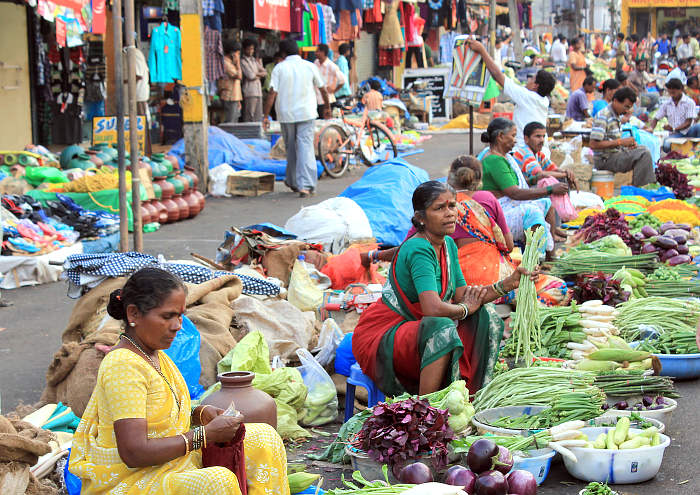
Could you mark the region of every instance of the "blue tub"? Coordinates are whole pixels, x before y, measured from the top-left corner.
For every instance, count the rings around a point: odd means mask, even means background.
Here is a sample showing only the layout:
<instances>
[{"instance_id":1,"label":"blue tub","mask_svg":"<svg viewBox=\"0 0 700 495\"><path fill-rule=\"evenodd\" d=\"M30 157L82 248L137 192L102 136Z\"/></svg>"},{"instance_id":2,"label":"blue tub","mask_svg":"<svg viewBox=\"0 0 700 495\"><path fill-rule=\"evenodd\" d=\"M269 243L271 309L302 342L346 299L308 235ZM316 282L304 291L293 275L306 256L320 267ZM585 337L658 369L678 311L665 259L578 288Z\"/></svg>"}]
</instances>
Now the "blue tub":
<instances>
[{"instance_id":1,"label":"blue tub","mask_svg":"<svg viewBox=\"0 0 700 495\"><path fill-rule=\"evenodd\" d=\"M700 375L700 353L694 354L680 354L676 355L668 354L655 354L660 360L662 367L661 375L674 377L680 380L697 379Z\"/></svg>"},{"instance_id":2,"label":"blue tub","mask_svg":"<svg viewBox=\"0 0 700 495\"><path fill-rule=\"evenodd\" d=\"M546 478L550 469L553 458L556 453L553 449L547 448L529 451L532 456L530 457L524 457L514 456L514 461L513 470L524 470L530 472L535 476L538 486L542 484Z\"/></svg>"}]
</instances>

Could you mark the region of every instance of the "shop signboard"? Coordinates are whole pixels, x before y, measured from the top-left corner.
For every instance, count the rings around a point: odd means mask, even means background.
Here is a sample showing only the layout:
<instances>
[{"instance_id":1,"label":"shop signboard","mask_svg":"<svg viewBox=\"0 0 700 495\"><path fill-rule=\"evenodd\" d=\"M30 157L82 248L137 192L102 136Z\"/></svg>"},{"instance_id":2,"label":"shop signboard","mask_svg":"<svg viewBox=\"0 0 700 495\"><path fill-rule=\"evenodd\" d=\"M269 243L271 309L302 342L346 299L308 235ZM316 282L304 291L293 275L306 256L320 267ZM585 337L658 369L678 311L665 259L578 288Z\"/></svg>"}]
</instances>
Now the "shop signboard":
<instances>
[{"instance_id":1,"label":"shop signboard","mask_svg":"<svg viewBox=\"0 0 700 495\"><path fill-rule=\"evenodd\" d=\"M452 53L453 60L450 73L449 84L445 91L446 96L459 98L467 100L471 104L477 106L481 104L490 79L490 74L485 64L480 55L473 51L469 46L468 41L472 38L469 36L457 36L454 41Z\"/></svg>"},{"instance_id":2,"label":"shop signboard","mask_svg":"<svg viewBox=\"0 0 700 495\"><path fill-rule=\"evenodd\" d=\"M117 120L116 116L106 116L102 117L93 117L92 146L101 143L107 143L116 146L117 142ZM139 148L142 153L145 148L146 126L146 121L145 116L137 116L137 131ZM125 117L124 128L125 126L125 140L128 149L130 136L130 121L128 117Z\"/></svg>"},{"instance_id":3,"label":"shop signboard","mask_svg":"<svg viewBox=\"0 0 700 495\"><path fill-rule=\"evenodd\" d=\"M254 26L257 28L276 30L285 32L289 32L291 23L290 10L290 0L253 0L254 6Z\"/></svg>"},{"instance_id":4,"label":"shop signboard","mask_svg":"<svg viewBox=\"0 0 700 495\"><path fill-rule=\"evenodd\" d=\"M92 0L91 4L92 6L92 25L91 32L94 34L105 34L106 30L106 0Z\"/></svg>"},{"instance_id":5,"label":"shop signboard","mask_svg":"<svg viewBox=\"0 0 700 495\"><path fill-rule=\"evenodd\" d=\"M72 9L76 14L80 13L83 7L83 0L55 0L52 2L56 5L66 7Z\"/></svg>"},{"instance_id":6,"label":"shop signboard","mask_svg":"<svg viewBox=\"0 0 700 495\"><path fill-rule=\"evenodd\" d=\"M432 117L444 117L449 118L451 114L451 99L445 98L444 93L448 83L449 73L449 68L433 68L421 69L405 69L403 76L403 88L407 88L408 85L412 83L417 87L421 83L425 83L425 88L416 92L422 95L432 95Z\"/></svg>"}]
</instances>

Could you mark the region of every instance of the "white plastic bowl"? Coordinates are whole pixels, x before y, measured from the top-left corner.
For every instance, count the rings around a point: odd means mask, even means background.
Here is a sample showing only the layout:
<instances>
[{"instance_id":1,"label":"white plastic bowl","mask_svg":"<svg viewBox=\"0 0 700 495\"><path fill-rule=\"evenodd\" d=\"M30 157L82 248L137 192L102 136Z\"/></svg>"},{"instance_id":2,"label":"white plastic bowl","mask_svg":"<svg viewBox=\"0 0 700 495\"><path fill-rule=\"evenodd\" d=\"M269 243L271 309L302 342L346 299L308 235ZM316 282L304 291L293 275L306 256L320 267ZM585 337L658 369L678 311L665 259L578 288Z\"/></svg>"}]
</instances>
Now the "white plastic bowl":
<instances>
[{"instance_id":1,"label":"white plastic bowl","mask_svg":"<svg viewBox=\"0 0 700 495\"><path fill-rule=\"evenodd\" d=\"M528 436L540 430L512 429L498 427L490 425L489 422L494 421L506 416L511 417L517 417L525 415L534 415L546 409L546 406L532 405L527 406L507 406L488 409L476 413L472 419L472 424L476 427L479 434L490 433L495 435L510 436L514 436L519 435Z\"/></svg>"},{"instance_id":2,"label":"white plastic bowl","mask_svg":"<svg viewBox=\"0 0 700 495\"><path fill-rule=\"evenodd\" d=\"M611 427L615 425L620 417L627 416L629 414L614 414L617 413L623 413L627 411L612 410L601 416L587 421L587 425L591 427ZM665 429L665 425L661 421L651 418L644 418L646 420L658 429L660 433L664 433ZM632 429L640 427L636 421L632 421L631 425Z\"/></svg>"},{"instance_id":3,"label":"white plastic bowl","mask_svg":"<svg viewBox=\"0 0 700 495\"><path fill-rule=\"evenodd\" d=\"M677 401L669 398L664 398L670 405L662 409L654 410L650 410L634 411L626 410L608 409L603 416L623 416L621 415L629 416L633 411L645 418L654 419L659 421L666 426L669 426L673 412L677 407Z\"/></svg>"},{"instance_id":4,"label":"white plastic bowl","mask_svg":"<svg viewBox=\"0 0 700 495\"><path fill-rule=\"evenodd\" d=\"M611 450L577 447L569 448L576 457L578 462L574 462L563 456L565 466L568 472L577 479L589 482L594 481L612 484L627 484L644 482L656 476L662 463L664 451L670 444L670 437L661 434L661 444L657 446L651 446L628 450ZM606 433L613 428L605 427L588 427L580 429L592 441L601 433ZM629 430L638 434L642 430L634 429Z\"/></svg>"}]
</instances>

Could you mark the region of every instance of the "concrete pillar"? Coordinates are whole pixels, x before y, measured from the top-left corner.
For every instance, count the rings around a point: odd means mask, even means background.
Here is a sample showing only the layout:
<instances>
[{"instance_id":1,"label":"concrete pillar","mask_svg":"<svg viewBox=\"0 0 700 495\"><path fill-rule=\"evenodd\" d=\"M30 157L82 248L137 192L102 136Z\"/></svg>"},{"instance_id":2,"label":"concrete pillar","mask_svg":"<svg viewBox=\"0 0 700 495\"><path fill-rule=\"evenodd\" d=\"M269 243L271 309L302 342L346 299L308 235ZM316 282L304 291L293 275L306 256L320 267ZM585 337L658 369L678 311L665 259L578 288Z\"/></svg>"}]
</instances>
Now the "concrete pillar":
<instances>
[{"instance_id":1,"label":"concrete pillar","mask_svg":"<svg viewBox=\"0 0 700 495\"><path fill-rule=\"evenodd\" d=\"M208 173L208 112L204 89L205 80L204 75L204 53L202 13L201 0L180 0L180 16L181 20L183 83L188 89L187 96L181 99L183 111L186 163L194 168L200 179L199 188L203 193L207 193Z\"/></svg>"}]
</instances>

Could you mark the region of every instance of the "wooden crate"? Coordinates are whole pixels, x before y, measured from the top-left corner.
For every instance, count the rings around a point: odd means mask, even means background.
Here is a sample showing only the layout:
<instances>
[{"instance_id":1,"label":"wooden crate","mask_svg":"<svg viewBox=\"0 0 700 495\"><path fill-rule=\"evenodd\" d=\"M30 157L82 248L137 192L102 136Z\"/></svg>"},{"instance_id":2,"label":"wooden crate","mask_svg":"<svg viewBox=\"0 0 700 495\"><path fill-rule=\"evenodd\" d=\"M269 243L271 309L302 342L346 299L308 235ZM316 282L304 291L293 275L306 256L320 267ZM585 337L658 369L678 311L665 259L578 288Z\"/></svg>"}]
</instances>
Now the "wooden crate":
<instances>
[{"instance_id":1,"label":"wooden crate","mask_svg":"<svg viewBox=\"0 0 700 495\"><path fill-rule=\"evenodd\" d=\"M227 194L252 197L257 196L274 191L275 179L275 175L271 173L251 171L239 171L229 175L227 182Z\"/></svg>"}]
</instances>

